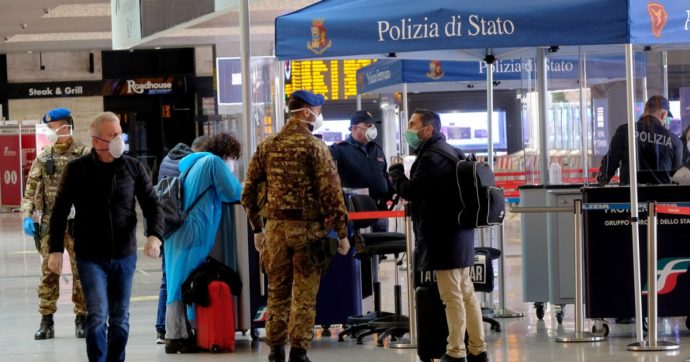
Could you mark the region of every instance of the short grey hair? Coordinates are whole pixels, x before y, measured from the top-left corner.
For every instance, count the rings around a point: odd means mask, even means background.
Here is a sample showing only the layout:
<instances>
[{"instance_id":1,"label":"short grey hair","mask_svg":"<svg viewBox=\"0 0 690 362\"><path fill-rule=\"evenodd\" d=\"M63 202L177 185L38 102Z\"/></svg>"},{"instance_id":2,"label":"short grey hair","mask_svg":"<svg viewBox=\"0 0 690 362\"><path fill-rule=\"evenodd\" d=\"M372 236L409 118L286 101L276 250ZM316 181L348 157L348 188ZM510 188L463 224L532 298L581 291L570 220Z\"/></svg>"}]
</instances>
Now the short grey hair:
<instances>
[{"instance_id":1,"label":"short grey hair","mask_svg":"<svg viewBox=\"0 0 690 362\"><path fill-rule=\"evenodd\" d=\"M207 135L203 135L196 137L193 141L191 147L192 151L197 152L198 152L202 150L206 144L209 138Z\"/></svg>"},{"instance_id":2,"label":"short grey hair","mask_svg":"<svg viewBox=\"0 0 690 362\"><path fill-rule=\"evenodd\" d=\"M120 121L116 114L112 112L102 112L97 115L91 123L89 127L89 135L93 137L93 136L100 137L100 132L101 124L105 122L120 122Z\"/></svg>"}]
</instances>

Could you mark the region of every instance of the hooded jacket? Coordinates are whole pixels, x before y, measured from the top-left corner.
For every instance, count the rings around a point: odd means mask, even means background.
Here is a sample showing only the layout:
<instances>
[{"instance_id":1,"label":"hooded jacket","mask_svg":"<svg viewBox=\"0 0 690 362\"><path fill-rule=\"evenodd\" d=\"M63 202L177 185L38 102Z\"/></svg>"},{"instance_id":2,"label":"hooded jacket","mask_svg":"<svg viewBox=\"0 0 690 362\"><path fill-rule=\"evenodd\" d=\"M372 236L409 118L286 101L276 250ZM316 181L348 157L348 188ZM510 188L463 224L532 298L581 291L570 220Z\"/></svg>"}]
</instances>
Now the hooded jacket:
<instances>
[{"instance_id":1,"label":"hooded jacket","mask_svg":"<svg viewBox=\"0 0 690 362\"><path fill-rule=\"evenodd\" d=\"M215 244L217 231L221 221L222 203L229 203L239 201L241 193L241 186L235 175L231 173L224 161L219 157L207 152L197 152L184 157L178 165L180 172L189 171L183 183L185 208L189 208L196 198L201 197L195 207L188 211L188 215L183 224L166 238L164 252L166 261L165 265L167 278L167 304L182 300L182 294L181 285L195 269L204 262Z\"/></svg>"},{"instance_id":2,"label":"hooded jacket","mask_svg":"<svg viewBox=\"0 0 690 362\"><path fill-rule=\"evenodd\" d=\"M178 169L178 165L181 159L190 154L193 153L192 149L184 143L178 143L164 158L161 163L157 180L159 182L166 177L176 177L180 175L180 173Z\"/></svg>"}]
</instances>

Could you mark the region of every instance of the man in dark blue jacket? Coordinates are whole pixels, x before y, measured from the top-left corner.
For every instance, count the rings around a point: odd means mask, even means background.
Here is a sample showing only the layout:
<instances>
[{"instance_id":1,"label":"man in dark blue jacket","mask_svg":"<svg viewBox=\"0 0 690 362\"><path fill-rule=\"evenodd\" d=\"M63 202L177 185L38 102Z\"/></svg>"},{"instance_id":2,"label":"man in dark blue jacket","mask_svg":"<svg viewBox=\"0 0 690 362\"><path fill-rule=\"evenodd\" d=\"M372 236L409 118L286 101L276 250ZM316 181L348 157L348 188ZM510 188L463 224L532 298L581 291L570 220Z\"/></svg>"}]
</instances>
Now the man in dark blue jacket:
<instances>
[{"instance_id":1,"label":"man in dark blue jacket","mask_svg":"<svg viewBox=\"0 0 690 362\"><path fill-rule=\"evenodd\" d=\"M50 270L59 275L62 271L64 239L68 215L73 204L76 212L74 220L74 249L88 312L86 323L86 346L89 362L124 361L129 331L129 305L137 256L135 196L141 208L146 221L147 242L144 247L144 254L155 259L159 256L163 230L163 214L147 172L141 162L123 154L125 147L118 117L113 112L105 112L96 116L89 129L93 147L90 154L78 158L67 164L58 189L50 222L49 255L48 266Z\"/></svg>"},{"instance_id":2,"label":"man in dark blue jacket","mask_svg":"<svg viewBox=\"0 0 690 362\"><path fill-rule=\"evenodd\" d=\"M670 184L672 175L683 165L683 145L679 138L664 126L666 118L671 116L669 101L664 97L656 95L652 97L646 102L644 115L636 122L636 135L638 158L638 165L637 180L639 184ZM629 185L628 134L627 123L618 127L611 141L609 152L602 160L597 180L601 184L607 184L615 174L616 170L620 167L620 185Z\"/></svg>"},{"instance_id":3,"label":"man in dark blue jacket","mask_svg":"<svg viewBox=\"0 0 690 362\"><path fill-rule=\"evenodd\" d=\"M387 170L386 158L380 145L374 141L377 136L376 123L381 123L366 111L357 111L351 115L350 136L344 141L333 144L329 148L333 158L336 163L342 187L355 189L362 188L368 189L369 194L376 202L380 210L386 210L388 201L392 199L393 189ZM373 227L373 231L387 231L388 219L382 219Z\"/></svg>"},{"instance_id":4,"label":"man in dark blue jacket","mask_svg":"<svg viewBox=\"0 0 690 362\"><path fill-rule=\"evenodd\" d=\"M461 227L457 221L457 206L460 202L455 179L455 163L438 152L449 153L464 157L461 151L449 145L440 131L441 127L440 117L435 113L428 110L415 110L409 121L405 136L407 142L415 151L417 158L411 168L409 180L405 175L402 163L392 165L389 170L396 193L410 202L416 240L415 256L418 270L433 270L436 274L440 295L445 306L449 335L446 353L440 360L444 362L467 361L488 361L482 321L481 308L476 297L469 271L474 261L474 229ZM468 350L465 349L464 339L466 330L469 337Z\"/></svg>"},{"instance_id":5,"label":"man in dark blue jacket","mask_svg":"<svg viewBox=\"0 0 690 362\"><path fill-rule=\"evenodd\" d=\"M161 163L157 181L159 182L166 177L176 177L180 175L178 167L180 160L191 153L199 152L204 146L209 136L201 135L194 139L191 148L183 143L178 143L164 158ZM165 344L165 321L166 309L167 291L165 267L165 259L163 250L161 248L162 274L162 278L159 293L159 297L156 322L157 337L156 344Z\"/></svg>"}]
</instances>

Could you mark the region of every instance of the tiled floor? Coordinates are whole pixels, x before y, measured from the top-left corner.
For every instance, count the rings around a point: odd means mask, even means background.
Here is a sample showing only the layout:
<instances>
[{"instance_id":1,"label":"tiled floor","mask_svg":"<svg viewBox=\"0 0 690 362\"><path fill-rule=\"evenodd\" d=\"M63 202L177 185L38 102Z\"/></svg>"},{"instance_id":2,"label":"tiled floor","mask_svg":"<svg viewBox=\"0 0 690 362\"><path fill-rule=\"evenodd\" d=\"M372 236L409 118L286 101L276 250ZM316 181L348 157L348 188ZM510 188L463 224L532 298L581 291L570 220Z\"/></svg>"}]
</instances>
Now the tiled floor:
<instances>
[{"instance_id":1,"label":"tiled floor","mask_svg":"<svg viewBox=\"0 0 690 362\"><path fill-rule=\"evenodd\" d=\"M572 306L568 304L564 323L559 326L549 307L544 320L538 320L530 304L522 302L522 284L518 217L509 217L506 227L507 307L525 313L525 317L500 320L503 326L502 332L493 332L486 328L489 353L492 361L677 361L690 360L690 332L686 329L684 319L665 319L660 322L661 337L680 343L680 350L672 353L634 353L626 350L626 344L633 342L633 327L629 325L617 325L610 320L611 334L607 341L598 343L572 344L555 343L555 336L573 330ZM69 295L71 275L64 275L56 321L56 339L36 342L32 337L40 318L36 310L37 301L36 288L39 276L40 260L33 246L33 240L22 235L19 214L0 214L0 361L22 362L27 361L87 361L84 342L74 337L72 306ZM158 261L146 258L140 254L131 305L130 338L127 350L127 361L265 361L269 349L263 344L252 345L250 338L239 335L236 353L215 355L204 353L193 355L166 355L163 346L154 344L155 334L154 323L160 274ZM416 361L416 350L395 350L387 347L379 348L370 338L364 346L353 341L337 342L335 337L319 337L314 341L310 357L314 361ZM392 262L384 262L381 270L384 280L392 280ZM384 306L392 306L392 290L384 288Z\"/></svg>"}]
</instances>

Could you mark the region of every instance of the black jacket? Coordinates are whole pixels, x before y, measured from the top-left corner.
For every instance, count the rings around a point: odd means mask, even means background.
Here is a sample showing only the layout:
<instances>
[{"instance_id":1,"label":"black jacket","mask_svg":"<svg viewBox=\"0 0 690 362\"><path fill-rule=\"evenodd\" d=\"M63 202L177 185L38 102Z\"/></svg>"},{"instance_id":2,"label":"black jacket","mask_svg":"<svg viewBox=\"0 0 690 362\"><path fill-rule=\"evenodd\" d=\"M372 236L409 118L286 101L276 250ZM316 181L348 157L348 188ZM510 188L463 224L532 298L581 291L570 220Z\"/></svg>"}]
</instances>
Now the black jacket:
<instances>
[{"instance_id":1,"label":"black jacket","mask_svg":"<svg viewBox=\"0 0 690 362\"><path fill-rule=\"evenodd\" d=\"M345 141L333 144L328 148L333 158L336 163L341 182L341 187L352 188L368 188L369 195L376 201L380 208L386 207L386 202L392 198L393 188L387 170L387 162L381 146L373 141L363 145L353 139L351 135Z\"/></svg>"},{"instance_id":2,"label":"black jacket","mask_svg":"<svg viewBox=\"0 0 690 362\"><path fill-rule=\"evenodd\" d=\"M404 174L402 165L395 165L390 168L390 173L396 192L410 203L416 239L416 265L419 270L441 270L470 267L474 263L474 229L460 227L457 222L459 195L455 178L455 163L431 149L444 149L448 152L453 152L464 158L462 152L447 144L442 135L436 135L422 144L417 152L417 158L412 166L409 180Z\"/></svg>"},{"instance_id":3,"label":"black jacket","mask_svg":"<svg viewBox=\"0 0 690 362\"><path fill-rule=\"evenodd\" d=\"M648 115L640 118L636 124L637 139L638 167L637 180L639 184L671 184L671 178L675 171L683 165L683 145L678 137L666 129L656 117ZM618 127L611 141L608 153L602 160L597 180L600 184L607 184L615 174L616 170L620 167L620 184L625 185L630 183L628 155L628 132L627 123Z\"/></svg>"},{"instance_id":4,"label":"black jacket","mask_svg":"<svg viewBox=\"0 0 690 362\"><path fill-rule=\"evenodd\" d=\"M74 249L78 257L93 260L119 259L135 253L137 247L135 234L137 221L135 205L135 196L138 201L146 219L146 235L158 237L162 242L163 226L163 214L148 175L142 163L134 158L124 155L109 164L99 161L94 150L89 153L68 163L64 171L56 197L53 211L50 221L50 252L64 252L64 232L70 208L73 204L76 211L74 222Z\"/></svg>"},{"instance_id":5,"label":"black jacket","mask_svg":"<svg viewBox=\"0 0 690 362\"><path fill-rule=\"evenodd\" d=\"M192 149L184 143L179 143L165 156L160 165L157 181L160 182L163 178L168 177L176 177L180 175L178 167L179 161L186 156L193 153Z\"/></svg>"}]
</instances>

